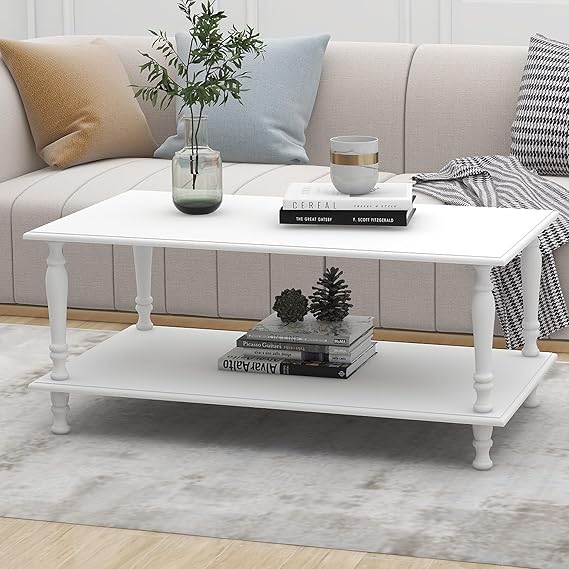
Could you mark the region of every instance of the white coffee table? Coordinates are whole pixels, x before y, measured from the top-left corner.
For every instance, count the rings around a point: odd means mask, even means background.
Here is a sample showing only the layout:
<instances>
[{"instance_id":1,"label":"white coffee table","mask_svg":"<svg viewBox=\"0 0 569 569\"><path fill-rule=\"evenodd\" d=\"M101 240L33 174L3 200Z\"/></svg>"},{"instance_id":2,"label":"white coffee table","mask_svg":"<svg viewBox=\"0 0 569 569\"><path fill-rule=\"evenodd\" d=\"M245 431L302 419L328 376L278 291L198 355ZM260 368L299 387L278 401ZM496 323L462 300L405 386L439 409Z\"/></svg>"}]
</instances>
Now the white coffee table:
<instances>
[{"instance_id":1,"label":"white coffee table","mask_svg":"<svg viewBox=\"0 0 569 569\"><path fill-rule=\"evenodd\" d=\"M174 208L167 192L130 191L26 233L24 239L47 241L49 248L46 282L51 332L50 355L54 365L51 373L33 382L29 388L51 392L54 434L68 434L69 393L83 393L123 397L419 420L473 425L475 454L473 466L481 471L491 468L492 427L504 427L520 406L535 407L538 403L536 391L541 379L556 360L556 354L540 353L536 344L539 328L537 316L541 266L538 236L557 216L555 211L523 210L420 205L409 228L342 228L278 225L279 198L228 195L219 211L205 216L184 216ZM347 381L299 377L228 373L217 370L217 358L236 344L237 332L152 326L151 265L153 247L166 247L465 264L474 266L475 280L472 308L475 348L383 342L378 345L378 354ZM68 281L62 246L65 242L132 245L136 270L138 323L67 363L66 323ZM492 349L495 309L490 276L491 267L505 265L522 251L525 348L521 352Z\"/></svg>"}]
</instances>

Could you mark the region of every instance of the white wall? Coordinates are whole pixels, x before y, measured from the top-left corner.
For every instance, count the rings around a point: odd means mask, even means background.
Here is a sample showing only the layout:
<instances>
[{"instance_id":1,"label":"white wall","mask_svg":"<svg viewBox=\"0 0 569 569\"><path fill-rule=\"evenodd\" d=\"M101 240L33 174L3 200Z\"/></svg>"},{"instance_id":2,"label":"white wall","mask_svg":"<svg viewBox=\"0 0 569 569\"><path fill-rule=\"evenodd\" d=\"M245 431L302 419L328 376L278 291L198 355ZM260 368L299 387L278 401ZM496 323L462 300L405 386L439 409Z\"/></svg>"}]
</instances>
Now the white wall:
<instances>
[{"instance_id":1,"label":"white wall","mask_svg":"<svg viewBox=\"0 0 569 569\"><path fill-rule=\"evenodd\" d=\"M218 0L219 4L230 16L231 21L240 27L247 23L256 26L265 37L330 32L336 40L436 42L500 44L526 44L531 33L538 32L569 42L569 0L254 0ZM67 33L88 34L144 34L149 28L175 31L184 27L184 20L177 11L177 0L0 0L0 36L20 38Z\"/></svg>"}]
</instances>

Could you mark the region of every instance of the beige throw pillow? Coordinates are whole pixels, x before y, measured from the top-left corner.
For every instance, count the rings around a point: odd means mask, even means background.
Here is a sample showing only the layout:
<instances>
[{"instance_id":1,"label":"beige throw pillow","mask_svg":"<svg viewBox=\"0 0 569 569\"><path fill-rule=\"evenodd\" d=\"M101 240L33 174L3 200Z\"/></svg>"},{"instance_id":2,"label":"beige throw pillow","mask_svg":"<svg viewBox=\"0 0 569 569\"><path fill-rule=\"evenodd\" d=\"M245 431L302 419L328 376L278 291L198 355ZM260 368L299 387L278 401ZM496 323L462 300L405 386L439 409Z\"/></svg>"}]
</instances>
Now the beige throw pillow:
<instances>
[{"instance_id":1,"label":"beige throw pillow","mask_svg":"<svg viewBox=\"0 0 569 569\"><path fill-rule=\"evenodd\" d=\"M50 165L62 168L106 158L125 157L152 157L156 146L144 115L133 94L126 71L118 57L104 41L98 40L87 42L59 44L24 41L0 40L0 52L19 90L39 155Z\"/></svg>"}]
</instances>

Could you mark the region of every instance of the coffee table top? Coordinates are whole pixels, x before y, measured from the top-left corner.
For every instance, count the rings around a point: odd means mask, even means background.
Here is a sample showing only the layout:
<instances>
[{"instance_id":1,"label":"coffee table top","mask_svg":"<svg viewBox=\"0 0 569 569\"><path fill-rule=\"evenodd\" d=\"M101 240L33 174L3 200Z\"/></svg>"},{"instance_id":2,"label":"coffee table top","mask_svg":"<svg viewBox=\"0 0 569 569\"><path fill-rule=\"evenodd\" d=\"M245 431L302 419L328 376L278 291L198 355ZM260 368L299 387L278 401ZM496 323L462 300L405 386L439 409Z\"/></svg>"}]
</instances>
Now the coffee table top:
<instances>
[{"instance_id":1,"label":"coffee table top","mask_svg":"<svg viewBox=\"0 0 569 569\"><path fill-rule=\"evenodd\" d=\"M558 215L556 211L465 207L430 205L419 205L409 227L336 227L280 225L277 218L283 199L274 197L225 195L222 207L212 214L200 216L185 215L176 210L168 192L148 191L129 191L23 234L26 240L104 244L306 255L483 265L505 265L542 232Z\"/></svg>"}]
</instances>

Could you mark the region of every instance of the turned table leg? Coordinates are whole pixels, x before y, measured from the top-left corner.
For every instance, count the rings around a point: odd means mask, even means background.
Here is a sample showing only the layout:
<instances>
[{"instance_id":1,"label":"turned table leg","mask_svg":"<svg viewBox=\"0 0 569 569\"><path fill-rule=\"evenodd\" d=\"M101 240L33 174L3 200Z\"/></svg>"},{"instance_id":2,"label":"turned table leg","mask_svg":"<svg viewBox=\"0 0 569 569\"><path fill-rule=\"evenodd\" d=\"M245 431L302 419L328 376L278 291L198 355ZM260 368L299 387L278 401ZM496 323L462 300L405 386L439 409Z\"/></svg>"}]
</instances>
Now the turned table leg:
<instances>
[{"instance_id":1,"label":"turned table leg","mask_svg":"<svg viewBox=\"0 0 569 569\"><path fill-rule=\"evenodd\" d=\"M68 403L69 401L69 394L61 392L51 392L51 397L52 405L51 409L53 414L52 433L57 434L68 434L70 431L70 427L68 421L68 415L70 408Z\"/></svg>"},{"instance_id":2,"label":"turned table leg","mask_svg":"<svg viewBox=\"0 0 569 569\"><path fill-rule=\"evenodd\" d=\"M53 364L51 375L51 380L64 382L70 377L66 367L68 348L66 340L66 328L68 285L68 279L63 252L63 243L55 242L48 243L49 255L47 260L46 287L51 339L50 348L50 354ZM52 432L56 434L67 434L70 430L67 420L69 394L62 392L51 392L53 420Z\"/></svg>"},{"instance_id":3,"label":"turned table leg","mask_svg":"<svg viewBox=\"0 0 569 569\"><path fill-rule=\"evenodd\" d=\"M522 323L524 342L523 355L527 357L534 357L538 356L540 352L537 345L540 329L538 317L539 299L542 259L539 247L539 241L537 238L527 246L522 253L521 258L521 265L523 296L524 315Z\"/></svg>"},{"instance_id":4,"label":"turned table leg","mask_svg":"<svg viewBox=\"0 0 569 569\"><path fill-rule=\"evenodd\" d=\"M493 410L492 400L493 380L492 353L495 313L495 303L492 291L491 272L491 267L483 266L476 266L475 271L475 280L472 304L472 317L474 341L475 368L474 377L474 388L476 392L476 399L473 410L478 413L489 413ZM493 465L489 453L492 443L492 438L493 427L473 425L474 440L473 445L476 451L473 467L479 470L489 470Z\"/></svg>"},{"instance_id":5,"label":"turned table leg","mask_svg":"<svg viewBox=\"0 0 569 569\"><path fill-rule=\"evenodd\" d=\"M490 450L493 444L492 438L493 426L486 426L474 425L473 428L474 439L473 443L476 453L475 458L472 464L473 467L478 470L488 470L492 468L493 463L490 457Z\"/></svg>"},{"instance_id":6,"label":"turned table leg","mask_svg":"<svg viewBox=\"0 0 569 569\"><path fill-rule=\"evenodd\" d=\"M133 246L133 251L135 266L137 293L135 301L138 315L137 330L146 331L152 330L153 324L150 317L153 307L152 303L153 299L151 295L152 254L153 250L152 247L140 246Z\"/></svg>"},{"instance_id":7,"label":"turned table leg","mask_svg":"<svg viewBox=\"0 0 569 569\"><path fill-rule=\"evenodd\" d=\"M475 281L472 305L472 317L474 341L475 368L474 379L474 388L476 392L476 401L474 405L474 411L481 413L487 413L492 411L492 393L494 376L492 369L492 350L495 314L495 306L490 275L491 267L477 266L475 270Z\"/></svg>"},{"instance_id":8,"label":"turned table leg","mask_svg":"<svg viewBox=\"0 0 569 569\"><path fill-rule=\"evenodd\" d=\"M539 246L539 239L535 239L523 251L521 257L521 264L523 295L524 314L522 324L524 340L524 346L522 352L523 356L528 357L537 357L540 352L537 343L540 331L538 316L541 275L542 258ZM533 408L539 406L539 398L536 387L526 400L523 406Z\"/></svg>"}]
</instances>

